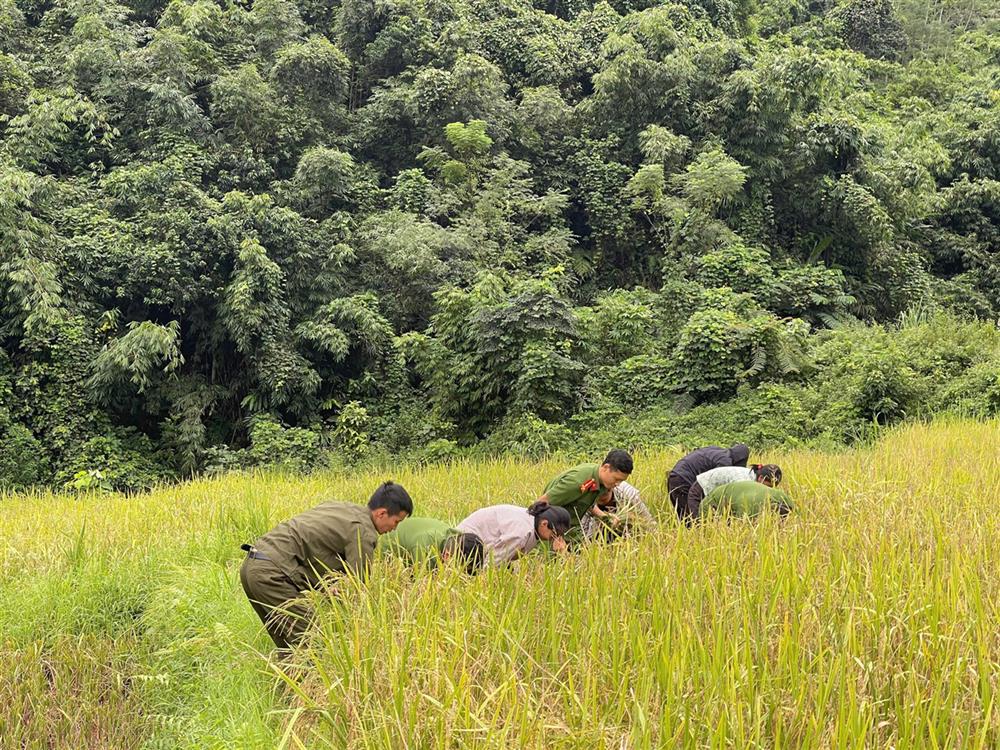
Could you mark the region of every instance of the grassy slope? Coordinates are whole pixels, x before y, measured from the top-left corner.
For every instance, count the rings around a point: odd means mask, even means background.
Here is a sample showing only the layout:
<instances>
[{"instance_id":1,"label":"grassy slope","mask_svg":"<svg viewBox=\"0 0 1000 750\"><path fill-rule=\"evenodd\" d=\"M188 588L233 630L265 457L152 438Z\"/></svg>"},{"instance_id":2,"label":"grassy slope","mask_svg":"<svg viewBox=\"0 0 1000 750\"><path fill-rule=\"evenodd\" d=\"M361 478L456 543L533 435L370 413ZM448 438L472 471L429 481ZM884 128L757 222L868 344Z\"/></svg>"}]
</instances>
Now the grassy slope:
<instances>
[{"instance_id":1,"label":"grassy slope","mask_svg":"<svg viewBox=\"0 0 1000 750\"><path fill-rule=\"evenodd\" d=\"M362 502L379 479L392 475L412 490L420 514L457 518L481 504L528 501L560 464L467 464L342 476L226 478L171 487L142 498L22 496L0 502L0 747L273 747L282 742L317 747L656 747L994 747L1000 742L995 696L1000 648L998 617L1000 425L958 423L908 427L869 450L830 455L798 452L778 456L801 512L784 524L709 524L692 531L669 525L653 537L611 548L594 547L567 561L524 560L517 570L493 571L468 582L446 572L413 580L398 565L384 564L368 593L345 588L339 605L324 605L310 670L293 686L277 678L260 652L269 646L237 584L238 545L295 512L332 496ZM639 455L634 481L662 512L665 472L677 455L666 451Z\"/></svg>"}]
</instances>

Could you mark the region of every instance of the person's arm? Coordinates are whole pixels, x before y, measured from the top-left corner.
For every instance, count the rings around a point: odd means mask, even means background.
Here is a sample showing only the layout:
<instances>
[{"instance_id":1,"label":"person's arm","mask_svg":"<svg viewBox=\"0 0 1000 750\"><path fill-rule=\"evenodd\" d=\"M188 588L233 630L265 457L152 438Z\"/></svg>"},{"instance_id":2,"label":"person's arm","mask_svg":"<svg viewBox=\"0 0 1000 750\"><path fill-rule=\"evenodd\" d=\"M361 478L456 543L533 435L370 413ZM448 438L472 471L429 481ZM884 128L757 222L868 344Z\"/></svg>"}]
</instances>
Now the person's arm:
<instances>
[{"instance_id":1,"label":"person's arm","mask_svg":"<svg viewBox=\"0 0 1000 750\"><path fill-rule=\"evenodd\" d=\"M795 508L789 495L783 491L778 490L771 496L772 505L782 517L786 516L793 511Z\"/></svg>"},{"instance_id":2,"label":"person's arm","mask_svg":"<svg viewBox=\"0 0 1000 750\"><path fill-rule=\"evenodd\" d=\"M688 494L687 503L687 511L689 516L693 519L697 519L699 515L701 502L704 498L704 490L700 483L696 481L691 487Z\"/></svg>"},{"instance_id":3,"label":"person's arm","mask_svg":"<svg viewBox=\"0 0 1000 750\"><path fill-rule=\"evenodd\" d=\"M344 556L345 566L345 571L363 580L367 575L368 570L374 550L374 544L363 535L360 528L355 528L349 537Z\"/></svg>"},{"instance_id":4,"label":"person's arm","mask_svg":"<svg viewBox=\"0 0 1000 750\"><path fill-rule=\"evenodd\" d=\"M598 500L588 509L587 513L597 518L601 518L602 519L610 517L614 515L614 511L602 509ZM604 505L608 505L605 502Z\"/></svg>"},{"instance_id":5,"label":"person's arm","mask_svg":"<svg viewBox=\"0 0 1000 750\"><path fill-rule=\"evenodd\" d=\"M617 497L613 490L603 489L586 513L598 519L605 523L613 522L620 508Z\"/></svg>"}]
</instances>

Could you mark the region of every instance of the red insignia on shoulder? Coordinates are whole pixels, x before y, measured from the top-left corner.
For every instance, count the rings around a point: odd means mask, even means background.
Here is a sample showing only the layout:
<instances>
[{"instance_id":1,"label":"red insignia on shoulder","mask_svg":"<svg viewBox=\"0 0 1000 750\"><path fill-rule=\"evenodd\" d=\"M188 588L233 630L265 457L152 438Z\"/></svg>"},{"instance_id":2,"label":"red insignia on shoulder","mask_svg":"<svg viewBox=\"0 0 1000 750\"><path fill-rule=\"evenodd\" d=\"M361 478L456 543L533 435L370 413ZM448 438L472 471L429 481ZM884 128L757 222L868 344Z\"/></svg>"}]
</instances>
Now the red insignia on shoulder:
<instances>
[{"instance_id":1,"label":"red insignia on shoulder","mask_svg":"<svg viewBox=\"0 0 1000 750\"><path fill-rule=\"evenodd\" d=\"M598 491L598 486L594 479L590 478L580 486L580 490L584 493Z\"/></svg>"}]
</instances>

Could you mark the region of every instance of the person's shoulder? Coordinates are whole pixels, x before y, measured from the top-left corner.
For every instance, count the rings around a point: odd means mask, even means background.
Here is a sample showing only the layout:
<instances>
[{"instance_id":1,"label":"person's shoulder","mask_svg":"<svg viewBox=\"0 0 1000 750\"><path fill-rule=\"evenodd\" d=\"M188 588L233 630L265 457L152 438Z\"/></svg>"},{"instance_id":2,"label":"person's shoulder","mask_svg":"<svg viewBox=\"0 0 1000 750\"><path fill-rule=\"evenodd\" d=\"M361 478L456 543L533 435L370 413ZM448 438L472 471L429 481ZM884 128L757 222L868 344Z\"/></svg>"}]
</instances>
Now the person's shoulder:
<instances>
[{"instance_id":1,"label":"person's shoulder","mask_svg":"<svg viewBox=\"0 0 1000 750\"><path fill-rule=\"evenodd\" d=\"M562 491L566 490L568 486L581 484L595 475L599 467L597 464L589 463L582 463L566 468L550 480L546 487L546 492L557 488Z\"/></svg>"},{"instance_id":2,"label":"person's shoulder","mask_svg":"<svg viewBox=\"0 0 1000 750\"><path fill-rule=\"evenodd\" d=\"M638 500L640 496L640 492L637 488L626 481L622 481L617 485L613 491L614 497L629 500Z\"/></svg>"},{"instance_id":3,"label":"person's shoulder","mask_svg":"<svg viewBox=\"0 0 1000 750\"><path fill-rule=\"evenodd\" d=\"M332 501L329 503L325 504L330 515L343 520L352 526L359 526L367 532L370 528L374 533L374 527L371 521L371 513L366 505L346 502Z\"/></svg>"},{"instance_id":4,"label":"person's shoulder","mask_svg":"<svg viewBox=\"0 0 1000 750\"><path fill-rule=\"evenodd\" d=\"M320 503L298 514L297 518L328 518L343 517L348 518L356 514L355 508L362 507L355 504L336 500L328 500Z\"/></svg>"},{"instance_id":5,"label":"person's shoulder","mask_svg":"<svg viewBox=\"0 0 1000 750\"><path fill-rule=\"evenodd\" d=\"M446 532L452 529L451 524L436 518L422 517L408 517L397 526L397 530L402 530L411 531L416 534L425 533L437 533Z\"/></svg>"},{"instance_id":6,"label":"person's shoulder","mask_svg":"<svg viewBox=\"0 0 1000 750\"><path fill-rule=\"evenodd\" d=\"M314 510L323 510L333 512L353 513L357 509L367 507L359 504L338 500L327 500L314 507Z\"/></svg>"}]
</instances>

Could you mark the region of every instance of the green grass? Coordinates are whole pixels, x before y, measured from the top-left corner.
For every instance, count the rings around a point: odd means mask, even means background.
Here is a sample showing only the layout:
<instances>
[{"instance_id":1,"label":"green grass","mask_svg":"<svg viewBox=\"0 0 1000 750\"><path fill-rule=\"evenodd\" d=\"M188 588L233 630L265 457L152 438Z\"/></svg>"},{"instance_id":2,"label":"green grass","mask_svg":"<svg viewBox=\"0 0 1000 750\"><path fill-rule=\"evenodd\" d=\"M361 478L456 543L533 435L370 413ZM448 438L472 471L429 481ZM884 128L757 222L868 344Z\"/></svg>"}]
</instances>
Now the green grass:
<instances>
[{"instance_id":1,"label":"green grass","mask_svg":"<svg viewBox=\"0 0 1000 750\"><path fill-rule=\"evenodd\" d=\"M31 495L0 498L0 747L7 748L404 748L653 748L991 748L1000 745L997 698L1000 651L1000 484L1000 424L954 423L906 427L869 449L830 454L795 452L765 456L782 464L799 512L785 521L713 523L689 530L667 522L655 535L612 546L594 546L565 561L532 556L510 570L492 570L470 581L449 570L415 576L395 562L380 562L368 590L345 586L338 601L320 601L317 634L291 675L282 675L267 657L269 644L238 585L239 544L326 498L363 501L380 479L392 476L409 487L421 514L456 519L480 505L533 499L562 463L503 461L312 476L234 476L165 488L145 497ZM678 454L663 450L637 455L635 483L665 520L664 476Z\"/></svg>"}]
</instances>

